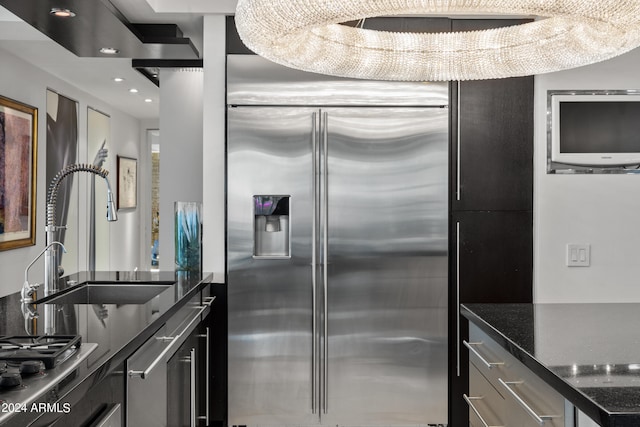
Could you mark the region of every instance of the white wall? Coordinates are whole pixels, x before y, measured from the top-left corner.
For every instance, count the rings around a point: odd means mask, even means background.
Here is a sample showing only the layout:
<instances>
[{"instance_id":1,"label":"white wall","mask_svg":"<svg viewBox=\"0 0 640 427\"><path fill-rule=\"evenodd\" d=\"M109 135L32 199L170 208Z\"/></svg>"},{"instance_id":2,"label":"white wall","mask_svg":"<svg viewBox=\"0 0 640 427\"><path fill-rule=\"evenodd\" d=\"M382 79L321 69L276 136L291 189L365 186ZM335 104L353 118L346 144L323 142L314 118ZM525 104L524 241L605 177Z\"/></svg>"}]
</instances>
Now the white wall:
<instances>
[{"instance_id":1,"label":"white wall","mask_svg":"<svg viewBox=\"0 0 640 427\"><path fill-rule=\"evenodd\" d=\"M536 76L535 101L535 158L534 205L535 277L534 298L536 302L640 302L640 211L640 175L560 175L546 174L546 126L547 90L578 89L640 89L640 48L627 54L602 63L566 71ZM570 243L587 243L591 245L591 267L565 267L566 245Z\"/></svg>"},{"instance_id":2,"label":"white wall","mask_svg":"<svg viewBox=\"0 0 640 427\"><path fill-rule=\"evenodd\" d=\"M181 201L202 202L203 188L203 71L199 69L160 69L160 97L162 101L160 107L160 193L159 269L164 270L173 270L175 266L174 255L174 202ZM203 228L207 226L205 221Z\"/></svg>"},{"instance_id":3,"label":"white wall","mask_svg":"<svg viewBox=\"0 0 640 427\"><path fill-rule=\"evenodd\" d=\"M117 172L116 155L138 159L138 205L136 209L118 211L118 221L111 223L111 270L131 271L137 267L142 270L148 270L140 259L139 240L139 231L143 222L140 201L140 190L141 180L149 178L140 175L142 155L141 156L140 120L110 108L111 120L111 146L109 150L109 162L110 177L112 188L116 192L117 184ZM104 218L105 212L96 211L96 219Z\"/></svg>"},{"instance_id":4,"label":"white wall","mask_svg":"<svg viewBox=\"0 0 640 427\"><path fill-rule=\"evenodd\" d=\"M0 252L0 296L18 292L22 286L25 266L44 248L45 237L44 232L46 204L45 162L46 148L46 89L50 88L59 93L79 102L79 161L87 162L86 140L87 136L87 107L90 106L111 116L111 143L109 147L109 156L104 167L110 171L110 179L115 192L116 155L138 158L140 151L140 124L138 120L115 109L69 84L0 49L0 95L11 98L38 108L38 152L36 218L36 245L27 247ZM119 213L119 221L110 224L111 260L111 270L130 270L139 264L138 239L130 236L135 236L140 226L139 210ZM78 227L82 244L75 242L69 244L78 246L74 252L78 253L79 265L86 265L86 218L81 218L78 225L68 225ZM31 282L43 282L43 265L40 261L32 267L29 277ZM88 215L87 202L87 184L78 183L80 187L80 210L83 215ZM102 212L96 212L96 218L105 218ZM99 180L96 185L103 185Z\"/></svg>"}]
</instances>

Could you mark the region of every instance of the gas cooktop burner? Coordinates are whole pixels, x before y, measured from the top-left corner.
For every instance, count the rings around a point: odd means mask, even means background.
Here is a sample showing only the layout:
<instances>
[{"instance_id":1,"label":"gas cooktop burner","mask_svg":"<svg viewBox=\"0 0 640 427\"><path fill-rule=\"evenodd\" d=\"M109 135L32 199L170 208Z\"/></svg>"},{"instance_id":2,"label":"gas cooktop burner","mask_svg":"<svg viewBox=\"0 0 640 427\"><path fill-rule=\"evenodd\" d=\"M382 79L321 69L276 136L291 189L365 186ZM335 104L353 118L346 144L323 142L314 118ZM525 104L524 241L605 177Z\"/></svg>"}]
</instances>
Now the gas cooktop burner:
<instances>
[{"instance_id":1,"label":"gas cooktop burner","mask_svg":"<svg viewBox=\"0 0 640 427\"><path fill-rule=\"evenodd\" d=\"M44 367L43 361L33 360L28 360L20 363L19 370L20 374L24 376L29 375L33 375L41 372Z\"/></svg>"},{"instance_id":2,"label":"gas cooktop burner","mask_svg":"<svg viewBox=\"0 0 640 427\"><path fill-rule=\"evenodd\" d=\"M43 374L44 366L44 362L37 360L29 360L21 362L0 362L0 368L4 369L0 375L0 390L15 389L23 385L23 379L26 379L35 377L39 374Z\"/></svg>"},{"instance_id":3,"label":"gas cooktop burner","mask_svg":"<svg viewBox=\"0 0 640 427\"><path fill-rule=\"evenodd\" d=\"M2 363L4 363L6 368L6 362L12 362L39 361L43 363L46 369L50 369L57 365L61 361L65 360L79 348L81 344L81 336L0 336L0 372L2 369ZM24 368L28 370L32 370L36 368L33 366Z\"/></svg>"},{"instance_id":4,"label":"gas cooktop burner","mask_svg":"<svg viewBox=\"0 0 640 427\"><path fill-rule=\"evenodd\" d=\"M6 372L0 375L0 388L12 388L17 387L22 385L22 378L19 372Z\"/></svg>"}]
</instances>

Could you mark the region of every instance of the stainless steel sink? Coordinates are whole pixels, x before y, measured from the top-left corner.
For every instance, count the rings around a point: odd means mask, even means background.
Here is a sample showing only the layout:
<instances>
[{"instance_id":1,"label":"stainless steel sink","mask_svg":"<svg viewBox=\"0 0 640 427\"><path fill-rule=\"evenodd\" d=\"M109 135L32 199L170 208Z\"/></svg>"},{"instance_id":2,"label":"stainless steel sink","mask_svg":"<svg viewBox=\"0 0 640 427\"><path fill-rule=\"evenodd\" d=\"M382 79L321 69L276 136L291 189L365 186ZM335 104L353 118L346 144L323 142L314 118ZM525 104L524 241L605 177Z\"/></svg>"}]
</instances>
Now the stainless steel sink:
<instances>
[{"instance_id":1,"label":"stainless steel sink","mask_svg":"<svg viewBox=\"0 0 640 427\"><path fill-rule=\"evenodd\" d=\"M34 302L37 304L135 304L144 304L167 289L172 286L172 283L116 283L86 282L75 287L68 291L64 291L41 299Z\"/></svg>"}]
</instances>

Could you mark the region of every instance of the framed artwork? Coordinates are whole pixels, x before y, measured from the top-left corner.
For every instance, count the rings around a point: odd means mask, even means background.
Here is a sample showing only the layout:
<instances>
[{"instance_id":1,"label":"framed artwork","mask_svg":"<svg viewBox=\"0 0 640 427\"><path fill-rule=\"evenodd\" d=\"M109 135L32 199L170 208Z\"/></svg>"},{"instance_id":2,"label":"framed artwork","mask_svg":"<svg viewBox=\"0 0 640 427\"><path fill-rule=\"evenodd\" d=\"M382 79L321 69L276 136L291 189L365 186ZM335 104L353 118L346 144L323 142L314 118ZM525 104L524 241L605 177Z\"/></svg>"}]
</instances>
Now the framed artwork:
<instances>
[{"instance_id":1,"label":"framed artwork","mask_svg":"<svg viewBox=\"0 0 640 427\"><path fill-rule=\"evenodd\" d=\"M0 96L0 251L5 250L35 245L37 148L37 108Z\"/></svg>"},{"instance_id":2,"label":"framed artwork","mask_svg":"<svg viewBox=\"0 0 640 427\"><path fill-rule=\"evenodd\" d=\"M117 209L135 209L137 205L137 160L135 159L121 156L117 156L117 173L118 177L117 192L118 193L117 204Z\"/></svg>"}]
</instances>

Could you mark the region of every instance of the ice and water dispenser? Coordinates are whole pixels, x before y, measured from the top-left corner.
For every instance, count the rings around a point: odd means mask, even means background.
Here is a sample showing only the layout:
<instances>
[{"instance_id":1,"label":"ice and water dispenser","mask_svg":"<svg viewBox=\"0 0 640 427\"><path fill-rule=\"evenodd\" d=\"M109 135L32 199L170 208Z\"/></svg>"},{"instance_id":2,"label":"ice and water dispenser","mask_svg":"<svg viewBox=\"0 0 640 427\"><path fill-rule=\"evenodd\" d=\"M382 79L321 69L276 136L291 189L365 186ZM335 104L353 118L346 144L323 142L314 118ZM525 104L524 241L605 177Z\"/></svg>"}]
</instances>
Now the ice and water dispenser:
<instances>
[{"instance_id":1,"label":"ice and water dispenser","mask_svg":"<svg viewBox=\"0 0 640 427\"><path fill-rule=\"evenodd\" d=\"M290 234L289 230L290 210L290 196L272 195L258 195L254 197L254 257L275 258L290 258Z\"/></svg>"}]
</instances>

